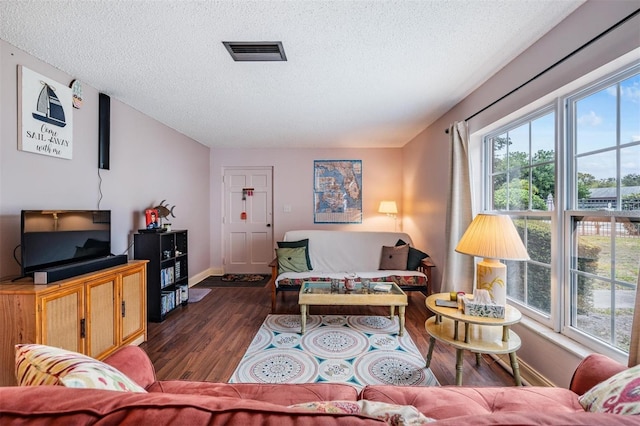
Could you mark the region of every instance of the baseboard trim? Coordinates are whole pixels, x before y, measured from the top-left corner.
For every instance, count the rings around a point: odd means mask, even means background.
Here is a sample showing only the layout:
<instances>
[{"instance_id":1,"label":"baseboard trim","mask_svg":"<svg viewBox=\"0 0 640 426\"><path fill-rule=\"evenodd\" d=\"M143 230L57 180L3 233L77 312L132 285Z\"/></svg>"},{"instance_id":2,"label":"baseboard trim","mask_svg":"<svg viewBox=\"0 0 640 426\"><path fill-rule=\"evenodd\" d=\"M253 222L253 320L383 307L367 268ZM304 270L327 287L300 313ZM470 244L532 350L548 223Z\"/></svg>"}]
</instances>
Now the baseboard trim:
<instances>
[{"instance_id":1,"label":"baseboard trim","mask_svg":"<svg viewBox=\"0 0 640 426\"><path fill-rule=\"evenodd\" d=\"M519 358L518 361L521 379L523 384L527 386L555 387L555 385L530 366ZM494 354L489 354L498 364L512 375L513 375L513 371L509 362Z\"/></svg>"},{"instance_id":2,"label":"baseboard trim","mask_svg":"<svg viewBox=\"0 0 640 426\"><path fill-rule=\"evenodd\" d=\"M218 270L211 268L209 268L189 278L189 287L192 287L211 275L223 275L217 271Z\"/></svg>"}]
</instances>

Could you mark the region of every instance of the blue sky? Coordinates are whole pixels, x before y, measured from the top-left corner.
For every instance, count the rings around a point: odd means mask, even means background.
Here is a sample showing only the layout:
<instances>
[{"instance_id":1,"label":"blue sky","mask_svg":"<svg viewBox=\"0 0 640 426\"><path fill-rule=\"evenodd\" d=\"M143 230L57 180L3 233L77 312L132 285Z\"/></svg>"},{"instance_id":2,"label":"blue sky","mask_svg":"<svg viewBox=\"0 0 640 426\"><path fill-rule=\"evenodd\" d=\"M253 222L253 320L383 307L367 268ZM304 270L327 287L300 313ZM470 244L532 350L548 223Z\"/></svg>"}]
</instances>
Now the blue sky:
<instances>
[{"instance_id":1,"label":"blue sky","mask_svg":"<svg viewBox=\"0 0 640 426\"><path fill-rule=\"evenodd\" d=\"M578 101L576 105L577 115L577 134L576 153L581 154L615 146L617 142L617 86L611 86ZM636 75L620 83L620 144L622 145L640 141L640 75ZM578 163L578 171L593 174L597 179L615 177L616 165L616 158L615 151L586 156L580 159ZM624 148L620 152L621 156L620 167L622 176L633 173L640 174L640 146L636 145Z\"/></svg>"},{"instance_id":2,"label":"blue sky","mask_svg":"<svg viewBox=\"0 0 640 426\"><path fill-rule=\"evenodd\" d=\"M640 74L636 74L617 84L612 85L575 101L576 120L575 125L576 146L575 153L579 156L577 160L577 172L591 174L597 179L615 178L618 164L616 147L620 144L620 177L632 174L640 174ZM530 136L528 122L507 132L511 143L508 149L512 152L529 152L529 138L531 137L531 151L533 155L540 150L555 151L555 113L551 112L532 121ZM495 158L505 158L506 146L502 150L494 152ZM499 136L506 137L506 133ZM620 128L618 134L618 122Z\"/></svg>"}]
</instances>

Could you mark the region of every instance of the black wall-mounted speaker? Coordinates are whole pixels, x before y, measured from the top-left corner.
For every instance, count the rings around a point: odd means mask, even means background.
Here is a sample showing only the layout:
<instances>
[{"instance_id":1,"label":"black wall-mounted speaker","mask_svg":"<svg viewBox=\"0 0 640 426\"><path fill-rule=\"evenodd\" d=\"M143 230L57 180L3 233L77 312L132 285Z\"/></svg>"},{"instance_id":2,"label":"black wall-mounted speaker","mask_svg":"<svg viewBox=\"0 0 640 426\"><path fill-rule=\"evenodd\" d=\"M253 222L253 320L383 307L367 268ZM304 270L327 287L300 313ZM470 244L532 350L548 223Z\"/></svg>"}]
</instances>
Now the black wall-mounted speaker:
<instances>
[{"instance_id":1,"label":"black wall-mounted speaker","mask_svg":"<svg viewBox=\"0 0 640 426\"><path fill-rule=\"evenodd\" d=\"M98 167L101 169L110 169L110 98L107 94L99 93L99 150Z\"/></svg>"}]
</instances>

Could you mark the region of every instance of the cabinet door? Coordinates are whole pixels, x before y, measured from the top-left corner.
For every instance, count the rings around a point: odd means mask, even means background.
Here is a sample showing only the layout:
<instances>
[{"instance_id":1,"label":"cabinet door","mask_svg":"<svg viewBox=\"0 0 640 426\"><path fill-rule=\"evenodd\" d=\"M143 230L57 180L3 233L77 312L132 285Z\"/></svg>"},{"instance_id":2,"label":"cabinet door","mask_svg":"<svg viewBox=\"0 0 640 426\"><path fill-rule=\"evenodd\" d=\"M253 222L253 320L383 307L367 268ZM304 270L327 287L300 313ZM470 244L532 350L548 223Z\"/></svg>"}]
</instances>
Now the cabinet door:
<instances>
[{"instance_id":1,"label":"cabinet door","mask_svg":"<svg viewBox=\"0 0 640 426\"><path fill-rule=\"evenodd\" d=\"M82 353L84 352L84 338L82 334L82 325L84 318L84 286L80 284L68 287L54 293L38 297L38 311L41 313L40 318L40 336L39 343Z\"/></svg>"},{"instance_id":2,"label":"cabinet door","mask_svg":"<svg viewBox=\"0 0 640 426\"><path fill-rule=\"evenodd\" d=\"M117 294L118 276L115 274L111 274L103 278L85 283L87 296L86 311L87 325L86 354L94 358L100 359L118 347L119 337L117 332L118 312L116 302Z\"/></svg>"},{"instance_id":3,"label":"cabinet door","mask_svg":"<svg viewBox=\"0 0 640 426\"><path fill-rule=\"evenodd\" d=\"M133 340L143 334L146 341L146 291L145 266L142 267L122 274L122 288L121 315L122 319L121 326L121 342L127 344L129 339Z\"/></svg>"}]
</instances>

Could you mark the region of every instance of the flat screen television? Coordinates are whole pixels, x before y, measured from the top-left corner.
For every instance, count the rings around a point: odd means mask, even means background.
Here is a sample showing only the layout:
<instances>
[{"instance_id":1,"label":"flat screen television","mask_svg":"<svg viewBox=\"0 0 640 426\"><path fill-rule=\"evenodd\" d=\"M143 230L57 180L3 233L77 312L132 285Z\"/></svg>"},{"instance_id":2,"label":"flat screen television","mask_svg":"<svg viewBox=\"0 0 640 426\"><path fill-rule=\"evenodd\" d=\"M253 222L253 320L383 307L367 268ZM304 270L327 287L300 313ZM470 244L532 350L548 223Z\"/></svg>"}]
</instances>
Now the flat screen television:
<instances>
[{"instance_id":1,"label":"flat screen television","mask_svg":"<svg viewBox=\"0 0 640 426\"><path fill-rule=\"evenodd\" d=\"M23 276L30 276L35 272L59 266L106 257L111 255L111 210L22 210L21 215L21 264Z\"/></svg>"}]
</instances>

